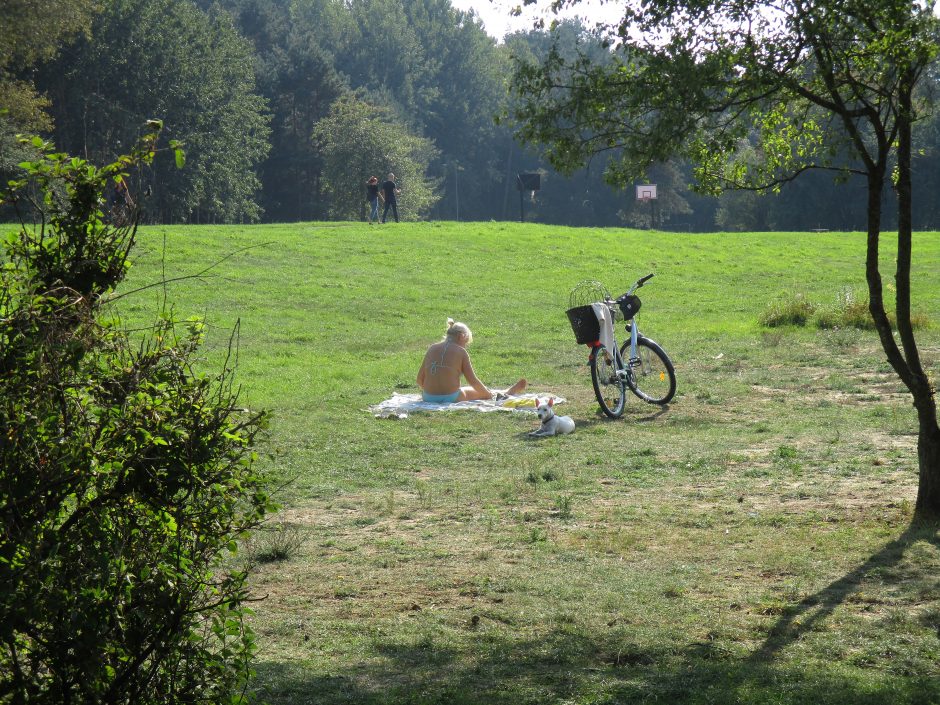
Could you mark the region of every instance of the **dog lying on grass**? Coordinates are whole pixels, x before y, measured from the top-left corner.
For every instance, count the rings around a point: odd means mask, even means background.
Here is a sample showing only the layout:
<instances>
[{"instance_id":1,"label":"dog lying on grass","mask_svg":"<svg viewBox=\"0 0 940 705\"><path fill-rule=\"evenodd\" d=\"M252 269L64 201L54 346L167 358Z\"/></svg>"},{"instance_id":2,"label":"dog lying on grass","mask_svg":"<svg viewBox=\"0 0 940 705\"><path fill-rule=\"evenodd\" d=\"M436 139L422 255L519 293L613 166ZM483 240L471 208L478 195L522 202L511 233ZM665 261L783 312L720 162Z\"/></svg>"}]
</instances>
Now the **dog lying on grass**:
<instances>
[{"instance_id":1,"label":"dog lying on grass","mask_svg":"<svg viewBox=\"0 0 940 705\"><path fill-rule=\"evenodd\" d=\"M535 400L537 413L541 422L540 428L528 434L533 437L541 437L572 433L575 429L575 424L572 418L568 416L556 416L554 412L554 398L551 397L544 401L537 399Z\"/></svg>"}]
</instances>

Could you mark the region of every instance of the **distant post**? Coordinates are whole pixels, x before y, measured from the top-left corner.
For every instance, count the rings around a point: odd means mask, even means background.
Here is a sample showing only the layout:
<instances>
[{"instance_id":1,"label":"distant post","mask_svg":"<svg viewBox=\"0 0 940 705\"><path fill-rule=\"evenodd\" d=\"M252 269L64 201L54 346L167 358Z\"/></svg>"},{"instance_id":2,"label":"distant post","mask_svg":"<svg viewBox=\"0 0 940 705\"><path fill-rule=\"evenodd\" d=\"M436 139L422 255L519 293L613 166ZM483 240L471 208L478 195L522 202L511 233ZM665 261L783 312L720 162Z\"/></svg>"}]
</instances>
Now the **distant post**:
<instances>
[{"instance_id":1,"label":"distant post","mask_svg":"<svg viewBox=\"0 0 940 705\"><path fill-rule=\"evenodd\" d=\"M541 174L537 172L531 172L527 173L517 173L517 188L520 194L520 222L524 222L524 192L529 190L533 199L536 191L540 190L540 184Z\"/></svg>"},{"instance_id":2,"label":"distant post","mask_svg":"<svg viewBox=\"0 0 940 705\"><path fill-rule=\"evenodd\" d=\"M455 196L456 216L456 221L460 222L459 209L459 172L464 170L464 167L462 166L456 160L451 163L454 169Z\"/></svg>"},{"instance_id":3,"label":"distant post","mask_svg":"<svg viewBox=\"0 0 940 705\"><path fill-rule=\"evenodd\" d=\"M638 202L648 201L650 205L650 230L654 229L655 223L654 203L657 198L657 184L643 184L641 185L636 185L636 198Z\"/></svg>"}]
</instances>

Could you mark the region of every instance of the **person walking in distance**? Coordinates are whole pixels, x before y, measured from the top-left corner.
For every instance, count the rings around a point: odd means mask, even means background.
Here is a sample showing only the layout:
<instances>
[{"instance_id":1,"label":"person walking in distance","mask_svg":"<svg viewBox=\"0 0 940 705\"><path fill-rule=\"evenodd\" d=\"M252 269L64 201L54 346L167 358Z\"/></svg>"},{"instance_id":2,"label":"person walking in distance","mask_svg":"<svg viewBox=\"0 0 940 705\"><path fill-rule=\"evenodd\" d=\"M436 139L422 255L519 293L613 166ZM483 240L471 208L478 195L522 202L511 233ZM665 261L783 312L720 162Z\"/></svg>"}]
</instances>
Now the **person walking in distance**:
<instances>
[{"instance_id":1,"label":"person walking in distance","mask_svg":"<svg viewBox=\"0 0 940 705\"><path fill-rule=\"evenodd\" d=\"M370 213L368 221L371 226L378 218L379 186L378 181L376 176L371 176L367 182L367 200L370 206Z\"/></svg>"},{"instance_id":2,"label":"person walking in distance","mask_svg":"<svg viewBox=\"0 0 940 705\"><path fill-rule=\"evenodd\" d=\"M397 187L394 173L389 173L386 180L382 185L382 189L385 205L381 222L385 224L389 208L392 209L396 224L400 221L397 208L397 196L401 191Z\"/></svg>"}]
</instances>

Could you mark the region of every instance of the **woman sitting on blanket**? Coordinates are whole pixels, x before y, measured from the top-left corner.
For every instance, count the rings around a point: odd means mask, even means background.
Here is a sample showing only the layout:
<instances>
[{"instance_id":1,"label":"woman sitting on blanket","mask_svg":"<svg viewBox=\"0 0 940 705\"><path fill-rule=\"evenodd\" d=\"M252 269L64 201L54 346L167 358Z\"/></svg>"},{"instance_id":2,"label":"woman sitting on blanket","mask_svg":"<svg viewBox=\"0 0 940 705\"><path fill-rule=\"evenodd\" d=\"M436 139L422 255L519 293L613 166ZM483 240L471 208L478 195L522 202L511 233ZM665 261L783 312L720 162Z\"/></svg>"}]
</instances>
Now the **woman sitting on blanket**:
<instances>
[{"instance_id":1,"label":"woman sitting on blanket","mask_svg":"<svg viewBox=\"0 0 940 705\"><path fill-rule=\"evenodd\" d=\"M443 340L430 346L425 356L417 377L417 384L422 390L422 397L426 402L445 403L486 399L517 394L524 390L527 384L526 379L521 379L506 390L491 391L475 375L466 347L472 340L472 333L465 324L448 319L448 328ZM461 374L465 377L470 386L460 387Z\"/></svg>"}]
</instances>

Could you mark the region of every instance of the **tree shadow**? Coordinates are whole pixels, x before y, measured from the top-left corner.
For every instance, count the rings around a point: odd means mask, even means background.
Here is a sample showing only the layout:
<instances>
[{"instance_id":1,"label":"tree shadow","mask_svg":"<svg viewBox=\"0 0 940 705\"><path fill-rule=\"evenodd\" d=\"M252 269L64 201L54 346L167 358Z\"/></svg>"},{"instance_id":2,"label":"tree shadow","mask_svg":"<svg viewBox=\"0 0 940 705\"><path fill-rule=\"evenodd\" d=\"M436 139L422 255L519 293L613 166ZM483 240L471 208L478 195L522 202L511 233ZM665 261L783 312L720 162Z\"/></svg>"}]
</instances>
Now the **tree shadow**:
<instances>
[{"instance_id":1,"label":"tree shadow","mask_svg":"<svg viewBox=\"0 0 940 705\"><path fill-rule=\"evenodd\" d=\"M814 702L831 705L920 705L940 698L940 685L927 679L899 690L897 681L878 683L858 680L836 669L808 677L799 667L723 657L705 644L696 643L680 648L646 649L628 639L557 633L538 639L485 641L486 654L469 657L436 645L377 644L371 662L354 664L330 674L307 673L299 665L265 662L256 665L259 681L258 696L272 705L315 703L322 705L387 705L391 703L433 705L559 705L576 702L618 705L641 703L700 705L720 703L775 703L779 705L807 705Z\"/></svg>"},{"instance_id":2,"label":"tree shadow","mask_svg":"<svg viewBox=\"0 0 940 705\"><path fill-rule=\"evenodd\" d=\"M865 579L875 572L895 567L900 563L909 547L915 542L924 541L940 548L940 524L933 522L914 521L899 537L891 541L857 568L796 604L786 609L769 632L767 639L748 659L753 662L769 661L785 647L797 641L804 635L813 631L855 592L859 589Z\"/></svg>"},{"instance_id":3,"label":"tree shadow","mask_svg":"<svg viewBox=\"0 0 940 705\"><path fill-rule=\"evenodd\" d=\"M743 644L731 651L723 645L676 635L653 639L624 625L608 624L609 629L590 633L564 622L540 636L489 627L487 618L475 620L459 638L449 631L374 636L358 661L308 673L299 663L258 661L256 687L261 699L276 705L310 702L322 705L375 705L417 703L424 705L540 705L585 702L607 705L658 703L701 705L719 703L775 703L779 705L887 705L915 705L940 701L940 680L928 674L920 677L861 677L850 669L820 668L804 660L783 657L782 651L819 626L874 573L898 566L911 544L923 541L940 548L937 524L914 524L852 571L786 610L771 628L760 648L745 656Z\"/></svg>"}]
</instances>

